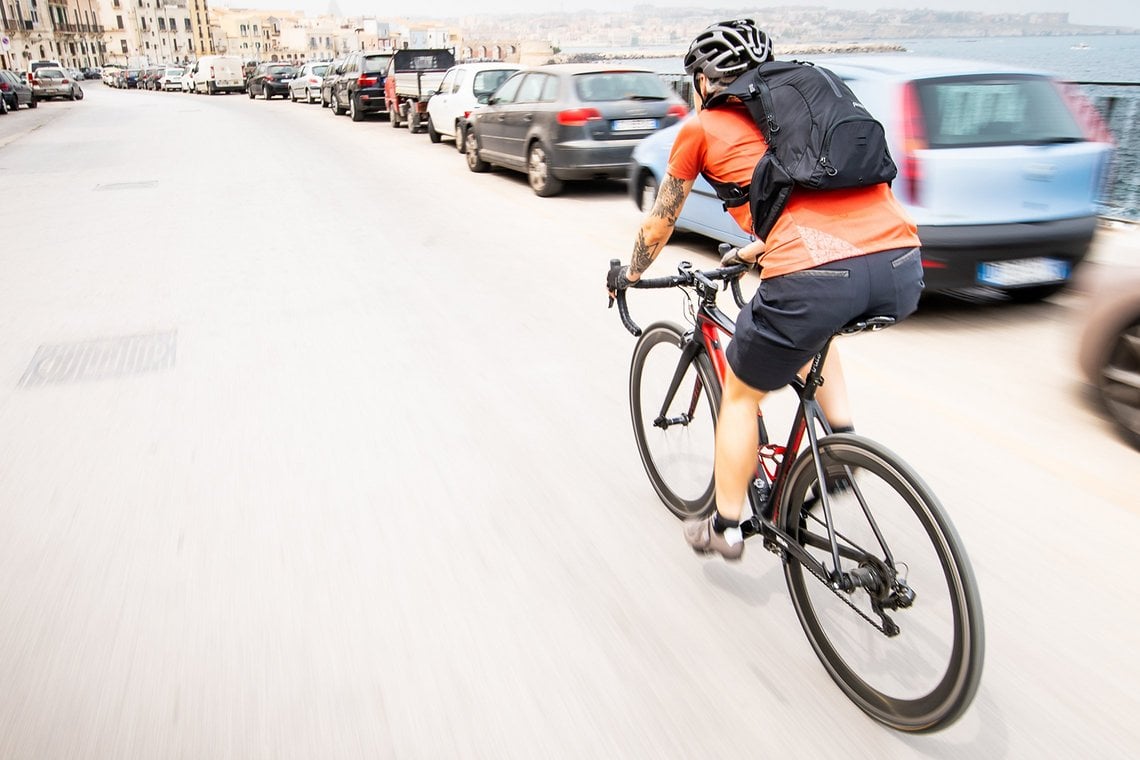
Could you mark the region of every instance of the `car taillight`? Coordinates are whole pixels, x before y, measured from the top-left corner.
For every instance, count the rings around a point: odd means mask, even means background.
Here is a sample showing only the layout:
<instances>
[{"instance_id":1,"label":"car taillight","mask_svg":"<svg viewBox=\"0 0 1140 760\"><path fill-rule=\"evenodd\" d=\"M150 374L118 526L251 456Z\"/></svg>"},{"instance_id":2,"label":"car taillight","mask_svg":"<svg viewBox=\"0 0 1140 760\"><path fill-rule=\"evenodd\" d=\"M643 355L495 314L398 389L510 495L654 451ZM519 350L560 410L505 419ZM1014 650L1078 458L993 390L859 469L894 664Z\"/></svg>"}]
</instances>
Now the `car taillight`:
<instances>
[{"instance_id":1,"label":"car taillight","mask_svg":"<svg viewBox=\"0 0 1140 760\"><path fill-rule=\"evenodd\" d=\"M1115 144L1114 139L1105 122L1098 111L1086 97L1077 85L1069 83L1056 82L1058 89L1080 127L1085 138L1092 142L1099 142Z\"/></svg>"},{"instance_id":2,"label":"car taillight","mask_svg":"<svg viewBox=\"0 0 1140 760\"><path fill-rule=\"evenodd\" d=\"M585 126L589 120L602 120L602 115L597 109L589 107L578 108L565 110L558 112L557 120L560 125L569 126Z\"/></svg>"},{"instance_id":3,"label":"car taillight","mask_svg":"<svg viewBox=\"0 0 1140 760\"><path fill-rule=\"evenodd\" d=\"M10 89L10 85L6 82L0 81L0 91L6 92Z\"/></svg>"},{"instance_id":4,"label":"car taillight","mask_svg":"<svg viewBox=\"0 0 1140 760\"><path fill-rule=\"evenodd\" d=\"M358 87L364 88L365 87L372 87L376 85L378 78L375 76L360 75L357 81Z\"/></svg>"},{"instance_id":5,"label":"car taillight","mask_svg":"<svg viewBox=\"0 0 1140 760\"><path fill-rule=\"evenodd\" d=\"M39 79L35 78L31 79L33 85L42 85L42 83Z\"/></svg>"},{"instance_id":6,"label":"car taillight","mask_svg":"<svg viewBox=\"0 0 1140 760\"><path fill-rule=\"evenodd\" d=\"M309 84L317 84L321 81L315 77L311 77L307 80Z\"/></svg>"},{"instance_id":7,"label":"car taillight","mask_svg":"<svg viewBox=\"0 0 1140 760\"><path fill-rule=\"evenodd\" d=\"M904 200L914 205L919 205L919 199L921 180L921 161L917 152L928 148L922 112L916 85L912 82L903 86L901 117L903 148L902 162L899 168L899 185L903 190Z\"/></svg>"},{"instance_id":8,"label":"car taillight","mask_svg":"<svg viewBox=\"0 0 1140 760\"><path fill-rule=\"evenodd\" d=\"M65 79L63 79L61 83L62 84L69 84L69 80Z\"/></svg>"},{"instance_id":9,"label":"car taillight","mask_svg":"<svg viewBox=\"0 0 1140 760\"><path fill-rule=\"evenodd\" d=\"M667 115L674 116L679 119L683 119L688 113L688 108L681 104L674 104L669 106L667 111Z\"/></svg>"}]
</instances>

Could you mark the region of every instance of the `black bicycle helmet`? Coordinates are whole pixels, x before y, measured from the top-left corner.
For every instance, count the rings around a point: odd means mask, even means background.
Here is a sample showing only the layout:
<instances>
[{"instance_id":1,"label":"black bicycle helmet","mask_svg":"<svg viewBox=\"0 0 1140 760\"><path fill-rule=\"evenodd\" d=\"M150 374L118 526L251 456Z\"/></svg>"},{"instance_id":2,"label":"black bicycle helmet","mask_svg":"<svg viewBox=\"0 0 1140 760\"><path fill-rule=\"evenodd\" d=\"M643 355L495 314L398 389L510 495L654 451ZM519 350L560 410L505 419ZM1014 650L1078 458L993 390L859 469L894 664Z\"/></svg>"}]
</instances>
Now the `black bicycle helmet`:
<instances>
[{"instance_id":1,"label":"black bicycle helmet","mask_svg":"<svg viewBox=\"0 0 1140 760\"><path fill-rule=\"evenodd\" d=\"M736 19L714 23L697 35L684 58L684 66L687 73L692 76L699 72L714 81L726 77L734 77L767 60L773 51L769 36L750 19Z\"/></svg>"}]
</instances>

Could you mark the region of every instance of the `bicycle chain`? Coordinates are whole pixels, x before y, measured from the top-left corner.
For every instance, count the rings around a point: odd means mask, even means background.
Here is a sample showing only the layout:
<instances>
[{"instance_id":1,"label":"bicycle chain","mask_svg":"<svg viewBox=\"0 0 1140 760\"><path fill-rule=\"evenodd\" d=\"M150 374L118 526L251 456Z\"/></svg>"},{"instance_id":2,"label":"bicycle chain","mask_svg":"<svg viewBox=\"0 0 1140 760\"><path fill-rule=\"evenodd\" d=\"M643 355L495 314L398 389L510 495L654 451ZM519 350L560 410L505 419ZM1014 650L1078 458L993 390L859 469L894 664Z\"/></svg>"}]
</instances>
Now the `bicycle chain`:
<instances>
[{"instance_id":1,"label":"bicycle chain","mask_svg":"<svg viewBox=\"0 0 1140 760\"><path fill-rule=\"evenodd\" d=\"M885 636L890 638L883 624L874 620L851 601L846 593L840 589L834 587L834 585L814 568L799 562L800 567L804 567L827 588L873 627ZM774 542L765 542L769 551L775 554L786 564L789 560L784 549Z\"/></svg>"}]
</instances>

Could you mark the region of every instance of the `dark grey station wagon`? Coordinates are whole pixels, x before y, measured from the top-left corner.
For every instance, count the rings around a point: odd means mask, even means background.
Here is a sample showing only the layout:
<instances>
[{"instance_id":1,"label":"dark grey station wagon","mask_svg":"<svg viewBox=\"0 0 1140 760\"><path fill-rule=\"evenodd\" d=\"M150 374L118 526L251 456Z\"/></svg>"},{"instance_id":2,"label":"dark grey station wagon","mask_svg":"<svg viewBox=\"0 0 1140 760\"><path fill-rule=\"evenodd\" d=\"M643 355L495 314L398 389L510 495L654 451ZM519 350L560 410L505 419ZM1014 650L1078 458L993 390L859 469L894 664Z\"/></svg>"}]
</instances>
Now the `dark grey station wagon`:
<instances>
[{"instance_id":1,"label":"dark grey station wagon","mask_svg":"<svg viewBox=\"0 0 1140 760\"><path fill-rule=\"evenodd\" d=\"M535 194L544 197L558 194L566 180L625 177L633 148L645 137L684 118L688 109L681 99L651 70L592 64L554 64L520 70L504 82L489 99L487 105L473 112L466 136L466 156L469 169L478 173L496 165L526 173Z\"/></svg>"}]
</instances>

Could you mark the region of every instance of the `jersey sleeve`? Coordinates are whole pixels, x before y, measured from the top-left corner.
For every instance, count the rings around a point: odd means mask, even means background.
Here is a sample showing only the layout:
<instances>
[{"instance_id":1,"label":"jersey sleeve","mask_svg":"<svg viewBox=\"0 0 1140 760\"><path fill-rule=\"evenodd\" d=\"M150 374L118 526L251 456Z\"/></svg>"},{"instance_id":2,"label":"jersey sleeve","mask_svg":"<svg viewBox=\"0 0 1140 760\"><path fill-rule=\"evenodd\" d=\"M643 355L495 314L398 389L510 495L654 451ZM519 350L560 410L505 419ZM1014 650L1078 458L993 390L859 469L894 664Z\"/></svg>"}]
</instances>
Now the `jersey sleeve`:
<instances>
[{"instance_id":1,"label":"jersey sleeve","mask_svg":"<svg viewBox=\"0 0 1140 760\"><path fill-rule=\"evenodd\" d=\"M695 115L683 122L672 147L667 167L668 174L682 180L695 180L704 166L707 148L704 130L699 115Z\"/></svg>"}]
</instances>

